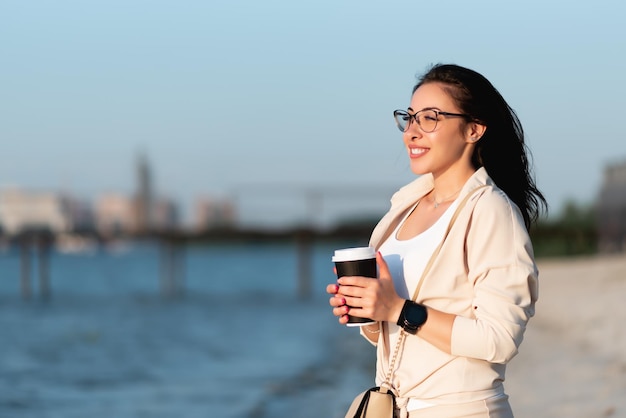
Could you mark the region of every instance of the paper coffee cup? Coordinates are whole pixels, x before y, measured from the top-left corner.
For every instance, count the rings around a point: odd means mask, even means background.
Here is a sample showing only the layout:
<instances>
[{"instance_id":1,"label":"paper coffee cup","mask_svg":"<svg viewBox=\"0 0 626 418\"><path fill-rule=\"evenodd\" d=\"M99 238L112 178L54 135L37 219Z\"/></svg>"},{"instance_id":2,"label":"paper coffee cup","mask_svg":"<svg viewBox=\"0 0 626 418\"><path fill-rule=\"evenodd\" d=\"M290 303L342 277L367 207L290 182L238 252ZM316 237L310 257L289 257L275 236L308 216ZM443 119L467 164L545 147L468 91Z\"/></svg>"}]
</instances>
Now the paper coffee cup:
<instances>
[{"instance_id":1,"label":"paper coffee cup","mask_svg":"<svg viewBox=\"0 0 626 418\"><path fill-rule=\"evenodd\" d=\"M359 276L377 278L376 254L375 249L371 247L355 247L335 250L332 260L336 268L338 278L345 276ZM366 318L354 317L349 315L349 320L346 326L361 326L376 323L372 319Z\"/></svg>"}]
</instances>

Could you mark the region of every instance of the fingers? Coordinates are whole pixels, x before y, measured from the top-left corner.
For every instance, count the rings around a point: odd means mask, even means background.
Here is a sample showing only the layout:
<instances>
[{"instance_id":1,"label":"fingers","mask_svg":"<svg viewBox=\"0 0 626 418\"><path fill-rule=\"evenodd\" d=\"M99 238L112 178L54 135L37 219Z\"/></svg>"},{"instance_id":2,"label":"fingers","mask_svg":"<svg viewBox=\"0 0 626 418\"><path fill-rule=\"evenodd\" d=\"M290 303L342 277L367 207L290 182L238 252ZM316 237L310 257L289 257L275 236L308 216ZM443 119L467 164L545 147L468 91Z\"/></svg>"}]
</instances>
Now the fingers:
<instances>
[{"instance_id":1,"label":"fingers","mask_svg":"<svg viewBox=\"0 0 626 418\"><path fill-rule=\"evenodd\" d=\"M331 297L329 301L331 306L333 306L332 311L333 315L337 316L340 324L346 324L348 321L348 312L350 309L346 304L345 298L339 296Z\"/></svg>"},{"instance_id":2,"label":"fingers","mask_svg":"<svg viewBox=\"0 0 626 418\"><path fill-rule=\"evenodd\" d=\"M329 304L334 307L338 307L343 306L347 304L347 302L345 298L340 296L334 296L329 299Z\"/></svg>"},{"instance_id":3,"label":"fingers","mask_svg":"<svg viewBox=\"0 0 626 418\"><path fill-rule=\"evenodd\" d=\"M347 297L352 297L359 298L363 296L367 291L365 288L357 286L345 285L337 286L339 285L327 285L327 292L332 295L336 298ZM345 299L343 299L343 304L346 304ZM370 280L375 280L374 278ZM334 298L331 298L332 301Z\"/></svg>"},{"instance_id":4,"label":"fingers","mask_svg":"<svg viewBox=\"0 0 626 418\"><path fill-rule=\"evenodd\" d=\"M349 286L360 287L362 288L367 287L373 283L373 281L378 280L375 278L364 277L358 276L341 276L336 282L341 286Z\"/></svg>"},{"instance_id":5,"label":"fingers","mask_svg":"<svg viewBox=\"0 0 626 418\"><path fill-rule=\"evenodd\" d=\"M332 311L334 315L338 317L338 322L343 325L347 323L349 318L348 315L349 308L346 303L346 299L343 295L339 294L340 286L336 284L329 284L326 288L326 293L333 295L333 296L329 298L329 304L333 307Z\"/></svg>"},{"instance_id":6,"label":"fingers","mask_svg":"<svg viewBox=\"0 0 626 418\"><path fill-rule=\"evenodd\" d=\"M334 315L340 317L345 315L346 317L349 310L349 307L344 305L345 306L342 306L335 308L332 310Z\"/></svg>"},{"instance_id":7,"label":"fingers","mask_svg":"<svg viewBox=\"0 0 626 418\"><path fill-rule=\"evenodd\" d=\"M355 276L345 276L338 279L338 284L330 284L326 286L326 292L332 296L329 299L329 303L332 308L333 315L337 316L339 324L346 324L349 319L348 313L352 308L357 313L362 310L361 305L362 303L361 298L367 290L367 287L378 279Z\"/></svg>"},{"instance_id":8,"label":"fingers","mask_svg":"<svg viewBox=\"0 0 626 418\"><path fill-rule=\"evenodd\" d=\"M337 294L339 290L339 286L336 284L328 284L326 288L326 292L330 294Z\"/></svg>"}]
</instances>

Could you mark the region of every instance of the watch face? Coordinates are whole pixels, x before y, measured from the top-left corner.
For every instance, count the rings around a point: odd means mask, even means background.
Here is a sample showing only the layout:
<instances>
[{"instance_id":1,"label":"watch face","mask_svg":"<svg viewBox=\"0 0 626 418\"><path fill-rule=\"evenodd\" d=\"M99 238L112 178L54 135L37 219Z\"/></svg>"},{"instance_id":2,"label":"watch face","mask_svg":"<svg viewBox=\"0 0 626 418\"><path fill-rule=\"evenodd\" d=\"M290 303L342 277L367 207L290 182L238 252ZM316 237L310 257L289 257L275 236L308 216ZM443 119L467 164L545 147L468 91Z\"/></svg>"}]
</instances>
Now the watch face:
<instances>
[{"instance_id":1,"label":"watch face","mask_svg":"<svg viewBox=\"0 0 626 418\"><path fill-rule=\"evenodd\" d=\"M426 320L427 315L425 307L416 303L411 303L407 308L404 315L405 319L410 325L412 327L419 328Z\"/></svg>"}]
</instances>

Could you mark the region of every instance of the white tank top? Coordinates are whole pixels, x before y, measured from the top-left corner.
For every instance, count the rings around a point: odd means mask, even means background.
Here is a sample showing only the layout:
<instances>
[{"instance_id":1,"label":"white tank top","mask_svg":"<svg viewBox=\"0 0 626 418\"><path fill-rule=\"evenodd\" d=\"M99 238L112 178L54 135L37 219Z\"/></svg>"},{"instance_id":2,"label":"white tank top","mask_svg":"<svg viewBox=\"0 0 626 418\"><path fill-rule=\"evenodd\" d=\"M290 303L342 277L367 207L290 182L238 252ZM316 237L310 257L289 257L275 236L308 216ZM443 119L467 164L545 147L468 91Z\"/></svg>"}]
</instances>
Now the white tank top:
<instances>
[{"instance_id":1,"label":"white tank top","mask_svg":"<svg viewBox=\"0 0 626 418\"><path fill-rule=\"evenodd\" d=\"M400 296L406 299L411 299L423 272L434 251L441 241L453 214L459 203L456 199L434 224L426 230L414 237L407 240L397 240L398 232L412 211L416 208L417 204L409 211L386 241L380 246L379 250L387 263L397 292Z\"/></svg>"}]
</instances>

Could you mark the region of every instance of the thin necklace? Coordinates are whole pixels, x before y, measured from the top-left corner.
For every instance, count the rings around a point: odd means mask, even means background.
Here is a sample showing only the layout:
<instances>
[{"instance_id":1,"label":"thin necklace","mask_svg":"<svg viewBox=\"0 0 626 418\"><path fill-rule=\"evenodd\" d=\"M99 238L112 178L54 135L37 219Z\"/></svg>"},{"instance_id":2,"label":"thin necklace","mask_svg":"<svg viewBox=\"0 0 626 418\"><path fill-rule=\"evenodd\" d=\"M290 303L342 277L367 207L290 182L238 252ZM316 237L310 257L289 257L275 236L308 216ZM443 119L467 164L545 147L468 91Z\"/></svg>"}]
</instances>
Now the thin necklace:
<instances>
[{"instance_id":1,"label":"thin necklace","mask_svg":"<svg viewBox=\"0 0 626 418\"><path fill-rule=\"evenodd\" d=\"M433 198L434 208L436 209L442 203L446 202L461 191L463 187L462 185L462 187L452 194L439 201L440 202L437 201L435 196L436 194L433 189Z\"/></svg>"}]
</instances>

